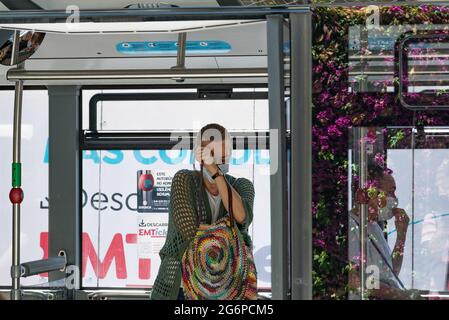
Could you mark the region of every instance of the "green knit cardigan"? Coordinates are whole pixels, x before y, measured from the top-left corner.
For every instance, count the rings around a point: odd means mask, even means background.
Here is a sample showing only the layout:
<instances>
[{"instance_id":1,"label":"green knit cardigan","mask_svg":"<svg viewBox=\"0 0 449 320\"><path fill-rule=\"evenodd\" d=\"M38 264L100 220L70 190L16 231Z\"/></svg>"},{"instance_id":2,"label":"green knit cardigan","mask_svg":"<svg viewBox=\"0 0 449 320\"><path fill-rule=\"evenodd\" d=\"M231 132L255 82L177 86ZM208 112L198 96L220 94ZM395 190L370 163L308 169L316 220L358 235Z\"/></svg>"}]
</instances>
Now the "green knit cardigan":
<instances>
[{"instance_id":1,"label":"green knit cardigan","mask_svg":"<svg viewBox=\"0 0 449 320\"><path fill-rule=\"evenodd\" d=\"M198 216L201 224L211 224L212 215L205 187L202 195L203 201L203 210L204 214L199 214L198 210L199 206L197 199L201 190L200 185L201 181L198 172L194 170L182 169L175 174L172 181L169 208L169 221L166 241L159 254L161 259L161 264L151 294L151 299L156 300L173 300L177 299L181 283L181 259L190 242L196 234L198 226ZM241 224L237 225L242 234L246 244L252 248L252 242L248 232L248 228L252 221L253 217L253 207L255 194L253 183L249 180L245 178L236 178L230 175L226 174L226 179L239 194L242 200L246 215L245 221ZM222 201L220 205L218 219L225 216L227 213Z\"/></svg>"}]
</instances>

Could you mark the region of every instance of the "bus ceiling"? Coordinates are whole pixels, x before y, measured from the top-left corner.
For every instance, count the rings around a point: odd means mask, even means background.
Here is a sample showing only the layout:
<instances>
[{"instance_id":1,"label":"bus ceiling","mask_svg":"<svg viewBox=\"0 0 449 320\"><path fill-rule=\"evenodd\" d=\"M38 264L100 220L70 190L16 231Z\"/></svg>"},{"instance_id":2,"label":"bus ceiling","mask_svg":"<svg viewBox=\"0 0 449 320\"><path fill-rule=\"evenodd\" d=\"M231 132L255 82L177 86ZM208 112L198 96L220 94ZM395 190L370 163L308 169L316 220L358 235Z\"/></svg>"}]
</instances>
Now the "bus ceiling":
<instances>
[{"instance_id":1,"label":"bus ceiling","mask_svg":"<svg viewBox=\"0 0 449 320\"><path fill-rule=\"evenodd\" d=\"M123 84L124 80L129 84L209 84L213 83L234 84L267 84L267 60L266 19L268 15L274 14L286 17L291 13L306 13L310 10L303 6L260 8L254 7L221 7L181 8L177 7L109 10L80 10L79 15L79 23L65 23L72 16L64 10L42 11L30 10L0 11L0 29L12 31L16 30L45 33L46 37L33 56L28 58L19 70L8 66L0 67L0 85L9 85L20 78L30 85L73 84ZM178 46L178 35L186 33L185 47L184 68L177 68ZM289 43L287 26L284 26L286 36L284 40L284 62L288 65ZM102 41L93 40L101 34ZM286 73L287 80L290 74Z\"/></svg>"},{"instance_id":2,"label":"bus ceiling","mask_svg":"<svg viewBox=\"0 0 449 320\"><path fill-rule=\"evenodd\" d=\"M75 5L82 10L91 9L121 9L127 7L138 7L142 8L168 5L171 6L182 6L186 7L199 6L209 6L213 7L220 6L241 5L241 0L202 0L198 1L184 0L135 0L135 2L127 0L114 0L102 1L80 0L2 0L0 2L7 10L64 10L69 6ZM2 8L0 4L0 11Z\"/></svg>"}]
</instances>

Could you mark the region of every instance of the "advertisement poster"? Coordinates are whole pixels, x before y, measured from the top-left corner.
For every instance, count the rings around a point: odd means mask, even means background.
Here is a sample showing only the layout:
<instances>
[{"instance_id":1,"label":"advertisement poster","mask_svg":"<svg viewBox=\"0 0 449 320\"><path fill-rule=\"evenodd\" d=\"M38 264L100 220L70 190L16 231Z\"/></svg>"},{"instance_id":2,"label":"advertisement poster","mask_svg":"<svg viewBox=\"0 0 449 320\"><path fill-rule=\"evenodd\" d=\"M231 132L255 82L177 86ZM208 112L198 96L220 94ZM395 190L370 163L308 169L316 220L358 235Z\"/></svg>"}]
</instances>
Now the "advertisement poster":
<instances>
[{"instance_id":1,"label":"advertisement poster","mask_svg":"<svg viewBox=\"0 0 449 320\"><path fill-rule=\"evenodd\" d=\"M152 258L153 255L158 255L164 244L166 239L168 226L168 222L165 215L157 213L150 214L140 215L138 217L138 234L137 232L138 256L140 258Z\"/></svg>"},{"instance_id":2,"label":"advertisement poster","mask_svg":"<svg viewBox=\"0 0 449 320\"><path fill-rule=\"evenodd\" d=\"M151 170L139 170L137 173L137 211L141 213L145 212L149 213L153 212L168 212L168 208L170 196L171 181L173 174L165 171L159 171L153 174Z\"/></svg>"}]
</instances>

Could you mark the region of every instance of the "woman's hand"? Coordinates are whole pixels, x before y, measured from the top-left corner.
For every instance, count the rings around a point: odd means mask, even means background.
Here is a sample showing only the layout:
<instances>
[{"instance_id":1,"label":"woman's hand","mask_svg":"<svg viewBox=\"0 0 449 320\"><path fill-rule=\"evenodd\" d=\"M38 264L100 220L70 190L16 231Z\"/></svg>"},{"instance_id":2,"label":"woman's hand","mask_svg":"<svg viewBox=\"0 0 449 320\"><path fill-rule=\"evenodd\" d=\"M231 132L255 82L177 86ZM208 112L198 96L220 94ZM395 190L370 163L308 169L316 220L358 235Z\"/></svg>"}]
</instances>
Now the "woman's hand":
<instances>
[{"instance_id":1,"label":"woman's hand","mask_svg":"<svg viewBox=\"0 0 449 320\"><path fill-rule=\"evenodd\" d=\"M211 146L210 148L211 143L206 146L197 148L195 156L197 161L201 163L201 159L205 169L209 172L210 176L216 173L218 169L218 167L215 162L212 151Z\"/></svg>"},{"instance_id":2,"label":"woman's hand","mask_svg":"<svg viewBox=\"0 0 449 320\"><path fill-rule=\"evenodd\" d=\"M392 257L393 271L398 275L400 272L402 266L406 236L407 231L410 220L404 209L400 208L394 208L393 212L395 219L395 225L397 232L396 242L392 253Z\"/></svg>"},{"instance_id":3,"label":"woman's hand","mask_svg":"<svg viewBox=\"0 0 449 320\"><path fill-rule=\"evenodd\" d=\"M405 235L407 231L410 220L404 209L399 208L395 208L394 207L393 212L395 219L395 226L399 237L400 236L405 236Z\"/></svg>"},{"instance_id":4,"label":"woman's hand","mask_svg":"<svg viewBox=\"0 0 449 320\"><path fill-rule=\"evenodd\" d=\"M371 222L377 222L378 218L379 206L380 205L379 200L376 195L376 197L369 200L368 203L368 221Z\"/></svg>"}]
</instances>

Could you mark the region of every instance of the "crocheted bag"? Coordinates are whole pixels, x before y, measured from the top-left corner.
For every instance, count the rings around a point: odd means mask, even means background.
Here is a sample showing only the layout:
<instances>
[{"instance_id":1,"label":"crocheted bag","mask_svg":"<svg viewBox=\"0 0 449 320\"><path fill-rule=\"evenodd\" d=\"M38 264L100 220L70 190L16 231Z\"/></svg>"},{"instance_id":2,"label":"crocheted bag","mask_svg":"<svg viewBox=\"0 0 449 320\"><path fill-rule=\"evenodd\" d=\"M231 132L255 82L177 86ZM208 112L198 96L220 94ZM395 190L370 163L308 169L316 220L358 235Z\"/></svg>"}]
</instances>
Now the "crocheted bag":
<instances>
[{"instance_id":1,"label":"crocheted bag","mask_svg":"<svg viewBox=\"0 0 449 320\"><path fill-rule=\"evenodd\" d=\"M197 300L203 300L207 299L214 300L255 300L257 296L257 282L256 269L251 248L247 246L234 220L232 208L232 193L229 185L226 181L228 191L229 207L229 214L210 225L201 225L182 258L182 284L186 299Z\"/></svg>"}]
</instances>

